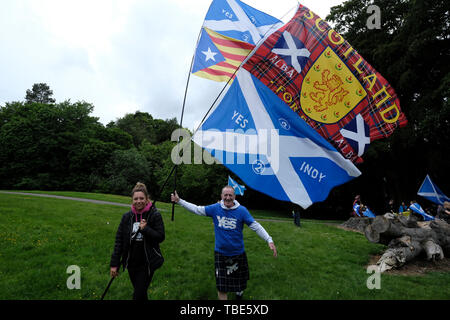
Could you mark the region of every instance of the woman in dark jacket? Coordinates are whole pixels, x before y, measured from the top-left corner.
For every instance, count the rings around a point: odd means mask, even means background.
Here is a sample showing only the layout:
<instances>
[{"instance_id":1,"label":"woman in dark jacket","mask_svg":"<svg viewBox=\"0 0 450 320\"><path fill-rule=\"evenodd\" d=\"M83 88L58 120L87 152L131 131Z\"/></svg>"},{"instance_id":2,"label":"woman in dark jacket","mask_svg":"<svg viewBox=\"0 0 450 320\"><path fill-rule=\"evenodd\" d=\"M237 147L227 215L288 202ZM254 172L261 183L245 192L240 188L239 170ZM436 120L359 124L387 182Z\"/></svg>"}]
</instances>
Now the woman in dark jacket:
<instances>
[{"instance_id":1,"label":"woman in dark jacket","mask_svg":"<svg viewBox=\"0 0 450 320\"><path fill-rule=\"evenodd\" d=\"M150 200L146 187L143 183L138 182L132 192L132 203L131 210L123 215L116 234L116 238L110 264L110 273L112 277L117 277L119 273L119 267L123 265L123 270L128 269L129 276L134 288L133 300L148 300L147 291L152 279L154 272L163 264L164 259L161 253L159 245L165 238L164 224L161 215Z\"/></svg>"}]
</instances>

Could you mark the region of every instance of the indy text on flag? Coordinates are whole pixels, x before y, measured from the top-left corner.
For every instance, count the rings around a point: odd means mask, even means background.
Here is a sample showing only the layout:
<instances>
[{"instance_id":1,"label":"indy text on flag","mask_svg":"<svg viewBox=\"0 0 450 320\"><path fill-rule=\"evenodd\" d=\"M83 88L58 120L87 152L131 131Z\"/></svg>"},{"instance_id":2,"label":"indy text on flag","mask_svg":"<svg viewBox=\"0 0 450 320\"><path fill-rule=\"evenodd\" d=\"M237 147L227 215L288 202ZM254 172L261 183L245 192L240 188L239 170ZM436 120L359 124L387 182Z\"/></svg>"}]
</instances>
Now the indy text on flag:
<instances>
[{"instance_id":1,"label":"indy text on flag","mask_svg":"<svg viewBox=\"0 0 450 320\"><path fill-rule=\"evenodd\" d=\"M246 62L243 67L269 87L293 111L333 145L348 159L357 163L362 162L362 155L371 141L389 136L397 127L406 125L407 119L401 111L399 100L394 90L384 78L372 67L359 54L346 40L318 16L301 4L294 17L285 25L275 32L264 41Z\"/></svg>"}]
</instances>

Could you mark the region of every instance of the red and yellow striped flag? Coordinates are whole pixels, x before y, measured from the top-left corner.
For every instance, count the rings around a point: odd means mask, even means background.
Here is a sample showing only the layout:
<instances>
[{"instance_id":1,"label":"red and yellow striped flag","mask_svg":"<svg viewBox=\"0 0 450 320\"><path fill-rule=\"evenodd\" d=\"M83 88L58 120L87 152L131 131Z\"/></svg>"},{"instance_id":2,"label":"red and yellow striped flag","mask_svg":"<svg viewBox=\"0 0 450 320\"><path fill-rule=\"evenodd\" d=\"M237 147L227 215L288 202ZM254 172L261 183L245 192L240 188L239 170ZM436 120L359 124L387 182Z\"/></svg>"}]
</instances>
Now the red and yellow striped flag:
<instances>
[{"instance_id":1,"label":"red and yellow striped flag","mask_svg":"<svg viewBox=\"0 0 450 320\"><path fill-rule=\"evenodd\" d=\"M255 46L251 44L225 36L205 27L204 26L202 33L196 52L192 73L200 77L220 82L227 82L234 74L236 70L254 48Z\"/></svg>"}]
</instances>

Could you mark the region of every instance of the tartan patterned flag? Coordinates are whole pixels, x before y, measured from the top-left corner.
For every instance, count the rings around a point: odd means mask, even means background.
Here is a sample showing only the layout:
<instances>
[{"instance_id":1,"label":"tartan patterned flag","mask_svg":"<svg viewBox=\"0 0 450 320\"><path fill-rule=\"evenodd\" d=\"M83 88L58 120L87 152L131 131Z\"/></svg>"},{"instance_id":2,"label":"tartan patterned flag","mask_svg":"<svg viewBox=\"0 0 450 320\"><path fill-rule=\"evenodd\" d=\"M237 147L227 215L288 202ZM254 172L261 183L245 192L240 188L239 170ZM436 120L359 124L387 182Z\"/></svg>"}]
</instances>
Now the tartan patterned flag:
<instances>
[{"instance_id":1,"label":"tartan patterned flag","mask_svg":"<svg viewBox=\"0 0 450 320\"><path fill-rule=\"evenodd\" d=\"M364 160L360 158L372 140L389 137L394 130L407 124L407 119L401 111L399 100L394 90L384 78L359 55L357 51L340 35L318 16L300 4L295 16L285 25L269 36L256 50L242 67L264 83L297 114L346 157L355 163L360 163Z\"/></svg>"},{"instance_id":2,"label":"tartan patterned flag","mask_svg":"<svg viewBox=\"0 0 450 320\"><path fill-rule=\"evenodd\" d=\"M200 77L220 82L226 82L232 77L235 71L252 50L256 46L241 41L224 36L207 28L202 28L202 32L200 38L194 58L194 63L192 69L192 73Z\"/></svg>"},{"instance_id":3,"label":"tartan patterned flag","mask_svg":"<svg viewBox=\"0 0 450 320\"><path fill-rule=\"evenodd\" d=\"M197 46L194 58L194 64L191 72L196 75L211 80L222 82L227 82L236 70L261 39L273 32L283 25L281 21L273 17L255 9L238 0L213 0L207 13L203 26L199 42Z\"/></svg>"}]
</instances>

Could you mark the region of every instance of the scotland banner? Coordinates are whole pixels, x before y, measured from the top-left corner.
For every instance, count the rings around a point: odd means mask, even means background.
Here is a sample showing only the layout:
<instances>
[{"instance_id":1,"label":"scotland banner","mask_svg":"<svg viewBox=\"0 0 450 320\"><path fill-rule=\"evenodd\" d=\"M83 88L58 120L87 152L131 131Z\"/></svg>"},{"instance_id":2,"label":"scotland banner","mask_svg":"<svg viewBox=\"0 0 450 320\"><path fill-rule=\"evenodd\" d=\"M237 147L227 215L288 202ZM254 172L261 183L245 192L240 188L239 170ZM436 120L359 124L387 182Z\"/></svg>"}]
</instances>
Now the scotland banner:
<instances>
[{"instance_id":1,"label":"scotland banner","mask_svg":"<svg viewBox=\"0 0 450 320\"><path fill-rule=\"evenodd\" d=\"M407 124L407 118L401 110L399 98L392 87L382 75L378 72L339 34L320 17L303 5L299 5L297 12L291 20L264 40L241 66L260 80L285 102L285 107L290 108L346 157L356 163L363 162L362 156L372 141L390 136L394 130Z\"/></svg>"},{"instance_id":2,"label":"scotland banner","mask_svg":"<svg viewBox=\"0 0 450 320\"><path fill-rule=\"evenodd\" d=\"M229 176L228 179L228 185L232 187L233 187L234 191L235 191L235 195L242 195L243 197L244 193L245 189L246 189L244 185L241 185L239 184Z\"/></svg>"},{"instance_id":3,"label":"scotland banner","mask_svg":"<svg viewBox=\"0 0 450 320\"><path fill-rule=\"evenodd\" d=\"M193 136L193 141L211 153L211 155L233 172L250 187L277 199L296 203L305 209L312 204L326 199L331 189L356 177L361 174L351 161L345 158L329 143L292 111L281 99L259 80L244 69L239 69L235 80L222 100Z\"/></svg>"},{"instance_id":4,"label":"scotland banner","mask_svg":"<svg viewBox=\"0 0 450 320\"><path fill-rule=\"evenodd\" d=\"M431 180L429 176L430 175L427 175L424 180L417 194L439 205L443 205L444 201L450 201L450 198L447 197Z\"/></svg>"}]
</instances>

